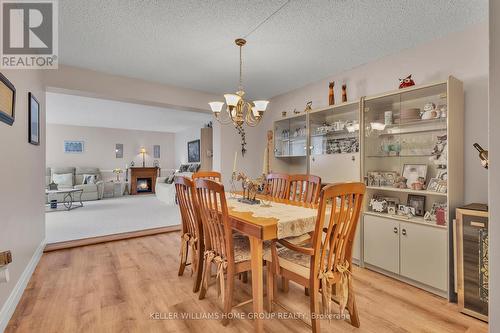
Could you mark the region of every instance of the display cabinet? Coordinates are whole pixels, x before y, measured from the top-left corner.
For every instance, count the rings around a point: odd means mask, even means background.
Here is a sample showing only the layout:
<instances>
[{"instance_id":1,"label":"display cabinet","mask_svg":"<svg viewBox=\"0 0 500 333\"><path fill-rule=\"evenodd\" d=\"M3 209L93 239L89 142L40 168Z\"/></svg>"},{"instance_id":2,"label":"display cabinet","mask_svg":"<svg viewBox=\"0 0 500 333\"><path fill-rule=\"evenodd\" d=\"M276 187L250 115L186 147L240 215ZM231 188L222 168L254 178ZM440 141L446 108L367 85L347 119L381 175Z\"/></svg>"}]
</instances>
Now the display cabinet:
<instances>
[{"instance_id":1,"label":"display cabinet","mask_svg":"<svg viewBox=\"0 0 500 333\"><path fill-rule=\"evenodd\" d=\"M451 76L446 82L422 86L416 86L377 96L362 99L362 175L367 187L364 211L364 265L409 281L418 286L444 296L450 296L451 272L450 252L451 234L449 226L454 210L463 200L463 92L462 83ZM386 252L393 252L395 244L399 245L393 261L386 265L387 258L382 258ZM395 238L394 242L379 242L388 237ZM381 237L382 231L393 234ZM387 228L380 228L381 223L386 223Z\"/></svg>"}]
</instances>

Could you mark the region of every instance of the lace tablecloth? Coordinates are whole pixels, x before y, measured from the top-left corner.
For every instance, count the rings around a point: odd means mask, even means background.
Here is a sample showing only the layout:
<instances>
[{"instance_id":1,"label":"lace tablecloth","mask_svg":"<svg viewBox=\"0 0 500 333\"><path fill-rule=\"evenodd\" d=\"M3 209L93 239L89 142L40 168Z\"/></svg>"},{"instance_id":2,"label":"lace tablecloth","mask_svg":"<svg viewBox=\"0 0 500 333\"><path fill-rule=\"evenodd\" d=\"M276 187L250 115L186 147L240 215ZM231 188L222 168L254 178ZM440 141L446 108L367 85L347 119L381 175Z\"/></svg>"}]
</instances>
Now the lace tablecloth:
<instances>
[{"instance_id":1,"label":"lace tablecloth","mask_svg":"<svg viewBox=\"0 0 500 333\"><path fill-rule=\"evenodd\" d=\"M227 206L237 212L251 212L254 217L270 218L274 218L278 220L277 225L277 238L281 239L289 237L294 237L302 235L308 232L314 231L317 214L317 209L290 205L280 203L272 202L270 207L263 207L258 204L252 205L239 202L237 199L229 199L229 195L227 195Z\"/></svg>"}]
</instances>

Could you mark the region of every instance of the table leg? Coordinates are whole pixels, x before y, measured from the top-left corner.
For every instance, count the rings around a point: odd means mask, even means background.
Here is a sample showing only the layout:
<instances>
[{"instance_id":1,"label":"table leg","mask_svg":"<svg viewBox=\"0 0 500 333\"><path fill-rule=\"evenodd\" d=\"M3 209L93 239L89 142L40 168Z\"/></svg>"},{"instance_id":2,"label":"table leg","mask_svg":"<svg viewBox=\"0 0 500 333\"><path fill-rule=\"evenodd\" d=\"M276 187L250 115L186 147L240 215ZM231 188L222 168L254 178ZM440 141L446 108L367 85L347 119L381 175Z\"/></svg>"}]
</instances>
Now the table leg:
<instances>
[{"instance_id":1,"label":"table leg","mask_svg":"<svg viewBox=\"0 0 500 333\"><path fill-rule=\"evenodd\" d=\"M263 319L258 318L264 314L263 288L263 242L261 239L253 237L249 237L250 241L251 257L252 281L253 306L253 310L256 317L254 321L255 332L263 332Z\"/></svg>"}]
</instances>

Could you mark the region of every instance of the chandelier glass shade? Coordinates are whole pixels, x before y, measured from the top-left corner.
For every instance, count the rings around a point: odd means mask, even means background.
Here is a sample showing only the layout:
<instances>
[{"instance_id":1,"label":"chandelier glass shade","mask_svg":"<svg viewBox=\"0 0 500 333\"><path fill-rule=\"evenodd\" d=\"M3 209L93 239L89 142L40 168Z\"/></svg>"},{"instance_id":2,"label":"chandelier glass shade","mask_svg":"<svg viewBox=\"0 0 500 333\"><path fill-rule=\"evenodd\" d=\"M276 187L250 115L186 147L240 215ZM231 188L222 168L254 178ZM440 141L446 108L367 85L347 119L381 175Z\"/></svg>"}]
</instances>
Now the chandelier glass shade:
<instances>
[{"instance_id":1,"label":"chandelier glass shade","mask_svg":"<svg viewBox=\"0 0 500 333\"><path fill-rule=\"evenodd\" d=\"M252 127L257 125L261 120L267 108L269 101L263 100L258 100L251 102L246 101L244 98L245 93L242 86L242 48L246 43L245 39L240 38L235 40L236 45L240 48L240 75L239 88L237 92L233 94L232 93L224 94L224 98L225 102L216 101L208 103L216 119L223 124L228 124L232 123L237 128L242 126L245 124Z\"/></svg>"}]
</instances>

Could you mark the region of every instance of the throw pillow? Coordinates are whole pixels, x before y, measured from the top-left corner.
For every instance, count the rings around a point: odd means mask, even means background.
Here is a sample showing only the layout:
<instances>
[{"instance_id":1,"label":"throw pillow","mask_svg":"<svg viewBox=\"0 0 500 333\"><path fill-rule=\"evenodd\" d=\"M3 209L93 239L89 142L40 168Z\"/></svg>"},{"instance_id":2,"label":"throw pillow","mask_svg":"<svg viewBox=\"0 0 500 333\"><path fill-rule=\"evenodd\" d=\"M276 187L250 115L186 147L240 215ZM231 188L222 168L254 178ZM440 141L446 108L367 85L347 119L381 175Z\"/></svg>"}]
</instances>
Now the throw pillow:
<instances>
[{"instance_id":1,"label":"throw pillow","mask_svg":"<svg viewBox=\"0 0 500 333\"><path fill-rule=\"evenodd\" d=\"M68 187L72 187L73 185L73 174L71 173L67 173L65 174L53 174L52 177L53 182L57 184L59 186Z\"/></svg>"},{"instance_id":2,"label":"throw pillow","mask_svg":"<svg viewBox=\"0 0 500 333\"><path fill-rule=\"evenodd\" d=\"M175 175L173 174L167 177L166 178L165 183L168 184L172 184L174 180Z\"/></svg>"},{"instance_id":3,"label":"throw pillow","mask_svg":"<svg viewBox=\"0 0 500 333\"><path fill-rule=\"evenodd\" d=\"M96 175L92 174L83 174L83 180L82 184L84 185L87 184L95 184L96 182Z\"/></svg>"},{"instance_id":4,"label":"throw pillow","mask_svg":"<svg viewBox=\"0 0 500 333\"><path fill-rule=\"evenodd\" d=\"M181 164L179 168L179 172L187 172L189 168L189 165L187 164Z\"/></svg>"},{"instance_id":5,"label":"throw pillow","mask_svg":"<svg viewBox=\"0 0 500 333\"><path fill-rule=\"evenodd\" d=\"M188 171L191 172L197 172L197 164L190 164L189 167Z\"/></svg>"}]
</instances>

